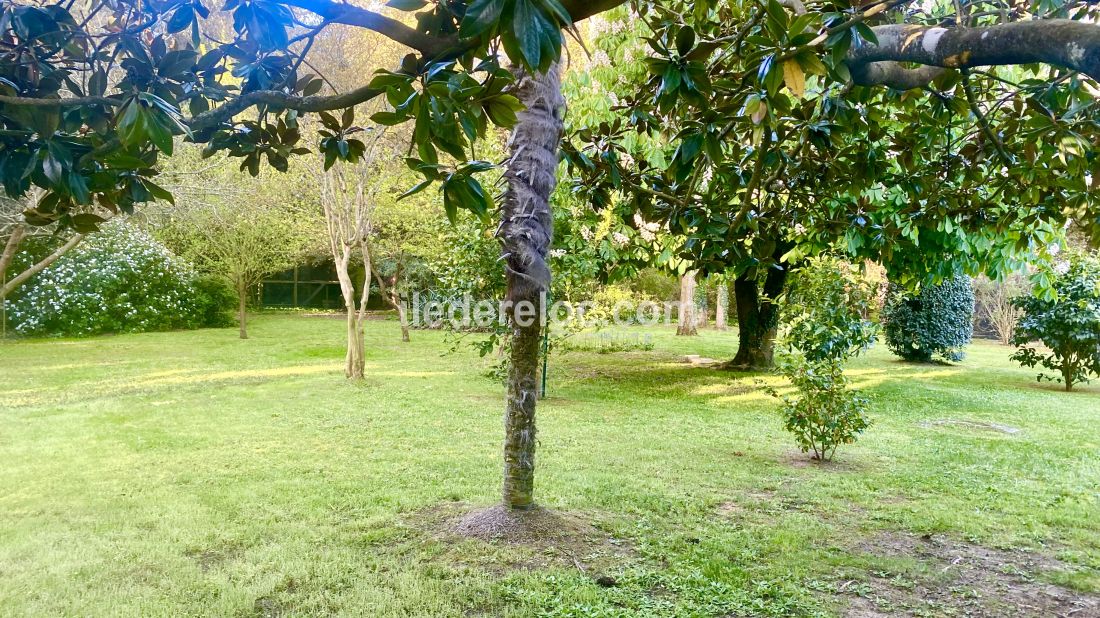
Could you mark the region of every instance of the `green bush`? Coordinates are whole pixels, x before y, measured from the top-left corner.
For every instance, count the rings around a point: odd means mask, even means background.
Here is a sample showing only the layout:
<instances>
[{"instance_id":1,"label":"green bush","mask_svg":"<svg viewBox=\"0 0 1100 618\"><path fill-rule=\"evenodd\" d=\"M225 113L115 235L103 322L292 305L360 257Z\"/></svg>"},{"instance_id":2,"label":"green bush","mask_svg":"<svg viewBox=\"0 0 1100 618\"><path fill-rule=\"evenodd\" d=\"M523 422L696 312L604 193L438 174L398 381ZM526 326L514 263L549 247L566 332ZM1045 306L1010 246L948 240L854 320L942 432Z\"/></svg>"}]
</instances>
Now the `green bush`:
<instances>
[{"instance_id":1,"label":"green bush","mask_svg":"<svg viewBox=\"0 0 1100 618\"><path fill-rule=\"evenodd\" d=\"M793 434L802 452L812 451L815 459L823 461L831 461L839 445L852 443L871 423L866 415L869 400L848 389L848 381L843 372L843 365L834 359L813 362L795 355L780 362L780 372L789 379L800 395L794 398L781 395L773 388L768 389L769 393L783 401L781 411L786 429Z\"/></svg>"},{"instance_id":2,"label":"green bush","mask_svg":"<svg viewBox=\"0 0 1100 618\"><path fill-rule=\"evenodd\" d=\"M1045 297L1031 295L1015 298L1014 305L1024 312L1017 323L1012 342L1019 347L1011 358L1028 367L1040 366L1057 374L1052 376L1040 372L1036 379L1062 382L1068 392L1077 383L1087 383L1090 375L1100 376L1100 260L1082 255L1072 255L1067 260L1046 267L1038 273L1046 282L1053 293ZM1048 349L1042 351L1027 345L1038 340Z\"/></svg>"},{"instance_id":3,"label":"green bush","mask_svg":"<svg viewBox=\"0 0 1100 618\"><path fill-rule=\"evenodd\" d=\"M926 285L918 295L912 295L892 284L883 314L886 344L892 352L906 360L922 362L928 362L937 356L950 361L957 361L963 358L961 348L970 343L973 332L974 295L970 277L958 276L937 285Z\"/></svg>"},{"instance_id":4,"label":"green bush","mask_svg":"<svg viewBox=\"0 0 1100 618\"><path fill-rule=\"evenodd\" d=\"M679 300L680 288L679 278L657 268L647 268L640 271L630 283L631 287L638 296L661 302Z\"/></svg>"},{"instance_id":5,"label":"green bush","mask_svg":"<svg viewBox=\"0 0 1100 618\"><path fill-rule=\"evenodd\" d=\"M234 312L238 302L237 295L230 283L223 278L211 275L200 275L194 281L194 299L199 318L199 324L204 327L216 328L233 326L237 323Z\"/></svg>"},{"instance_id":6,"label":"green bush","mask_svg":"<svg viewBox=\"0 0 1100 618\"><path fill-rule=\"evenodd\" d=\"M872 346L877 333L876 325L864 317L870 313L875 299L875 291L853 265L834 257L822 257L813 260L793 273L790 290L782 302L782 321L788 325L783 340L790 349L800 352L811 362L827 360L845 360Z\"/></svg>"},{"instance_id":7,"label":"green bush","mask_svg":"<svg viewBox=\"0 0 1100 618\"><path fill-rule=\"evenodd\" d=\"M792 433L803 452L813 451L814 459L831 461L838 446L853 442L870 423L866 415L867 400L850 390L843 372L843 363L869 347L874 341L877 332L874 324L864 317L874 303L875 291L852 265L839 259L825 256L811 260L794 273L790 292L784 297L781 308L783 320L788 326L783 340L793 354L780 361L778 369L798 391L798 397L781 396L773 387L767 391L783 401L781 409L785 428Z\"/></svg>"},{"instance_id":8,"label":"green bush","mask_svg":"<svg viewBox=\"0 0 1100 618\"><path fill-rule=\"evenodd\" d=\"M122 222L115 222L105 226L26 284L18 298L10 303L8 315L16 331L25 335L80 336L112 332L138 332L179 328L193 328L203 325L204 309L197 303L194 271L189 265L172 254L143 231Z\"/></svg>"}]
</instances>

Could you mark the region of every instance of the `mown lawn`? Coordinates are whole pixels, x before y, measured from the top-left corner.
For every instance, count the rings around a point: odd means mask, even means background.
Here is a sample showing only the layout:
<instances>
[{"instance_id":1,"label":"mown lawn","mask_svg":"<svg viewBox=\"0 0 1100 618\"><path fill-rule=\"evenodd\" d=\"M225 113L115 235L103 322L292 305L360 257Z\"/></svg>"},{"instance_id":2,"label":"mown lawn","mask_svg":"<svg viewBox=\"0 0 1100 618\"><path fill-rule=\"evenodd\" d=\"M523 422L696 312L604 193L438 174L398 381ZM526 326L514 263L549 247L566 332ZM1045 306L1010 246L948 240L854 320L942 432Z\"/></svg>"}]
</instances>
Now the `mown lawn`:
<instances>
[{"instance_id":1,"label":"mown lawn","mask_svg":"<svg viewBox=\"0 0 1100 618\"><path fill-rule=\"evenodd\" d=\"M267 314L254 319L250 341L237 340L234 329L0 344L0 615L159 616L205 615L536 616L1046 615L993 586L1008 579L1065 596L1078 618L1100 615L1100 550L1100 386L1068 394L1009 363L1007 348L978 342L957 366L916 366L895 361L881 345L850 368L857 385L873 398L873 427L831 465L815 465L798 453L756 380L776 378L731 374L683 363L686 353L726 359L735 351L735 334L709 331L689 340L652 328L655 350L606 354L570 352L551 359L550 396L541 406L537 497L578 531L559 543L487 543L448 534L448 520L497 499L501 461L501 387L482 375L489 363L467 347L453 354L442 333L414 331L412 344L401 344L394 321L368 324L368 375L361 385L343 380L340 320Z\"/></svg>"}]
</instances>

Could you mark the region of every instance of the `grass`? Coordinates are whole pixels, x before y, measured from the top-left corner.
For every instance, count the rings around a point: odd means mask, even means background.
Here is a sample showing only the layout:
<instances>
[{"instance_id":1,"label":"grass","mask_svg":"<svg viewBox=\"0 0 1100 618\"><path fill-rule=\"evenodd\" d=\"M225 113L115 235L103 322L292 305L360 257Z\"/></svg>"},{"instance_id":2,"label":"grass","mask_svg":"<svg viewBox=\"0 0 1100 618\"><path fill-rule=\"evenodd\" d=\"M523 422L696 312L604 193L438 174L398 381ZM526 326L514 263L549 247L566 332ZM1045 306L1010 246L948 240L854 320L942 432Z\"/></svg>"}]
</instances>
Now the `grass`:
<instances>
[{"instance_id":1,"label":"grass","mask_svg":"<svg viewBox=\"0 0 1100 618\"><path fill-rule=\"evenodd\" d=\"M412 344L400 344L395 322L368 323L368 379L357 385L342 379L342 322L285 315L256 317L247 342L227 330L132 335L81 340L22 341L0 345L0 600L0 615L73 615L620 616L837 615L859 597L875 596L875 580L936 582L944 578L921 557L874 550L884 534L915 533L1057 559L1063 568L1036 575L1086 595L1100 591L1100 388L1090 385L1068 394L1007 362L1008 349L985 342L973 344L966 362L950 367L898 363L880 346L849 368L857 386L872 396L874 425L857 444L841 449L833 465L806 464L755 380L775 377L729 374L680 362L686 353L725 359L733 354L736 335L706 331L697 338L678 338L666 329L647 329L655 349L617 353L571 352L551 358L550 397L539 406L538 498L541 504L583 520L616 541L569 549L452 539L431 524L446 513L496 502L501 464L501 387L482 376L487 363L467 348L452 354L442 333L414 331ZM997 432L982 423L1016 428L1018 433ZM614 578L616 586L600 586L596 574Z\"/></svg>"}]
</instances>

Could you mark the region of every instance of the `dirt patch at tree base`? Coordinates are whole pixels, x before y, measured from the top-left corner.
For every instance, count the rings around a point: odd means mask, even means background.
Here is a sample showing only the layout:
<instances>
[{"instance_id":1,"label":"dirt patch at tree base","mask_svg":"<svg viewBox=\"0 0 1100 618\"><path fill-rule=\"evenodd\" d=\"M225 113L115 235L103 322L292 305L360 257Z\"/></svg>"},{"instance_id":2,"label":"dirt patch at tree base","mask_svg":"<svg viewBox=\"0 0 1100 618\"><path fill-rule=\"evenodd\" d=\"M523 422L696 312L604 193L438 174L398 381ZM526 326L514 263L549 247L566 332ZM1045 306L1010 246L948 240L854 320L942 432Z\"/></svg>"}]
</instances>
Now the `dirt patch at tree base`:
<instances>
[{"instance_id":1,"label":"dirt patch at tree base","mask_svg":"<svg viewBox=\"0 0 1100 618\"><path fill-rule=\"evenodd\" d=\"M611 574L635 559L634 552L629 543L598 527L598 519L590 514L574 513L538 507L527 510L513 510L500 505L475 509L463 501L442 504L417 512L406 522L428 533L446 548L441 558L454 563L472 564L501 574L516 570L539 570L551 568L575 569L603 586L614 586L615 582Z\"/></svg>"},{"instance_id":2,"label":"dirt patch at tree base","mask_svg":"<svg viewBox=\"0 0 1100 618\"><path fill-rule=\"evenodd\" d=\"M860 552L888 559L909 558L917 561L919 568L901 572L875 571L863 582L850 581L838 586L838 593L854 596L844 614L845 618L878 618L891 616L966 616L976 618L1042 617L1047 618L1100 618L1100 596L1076 591L1039 580L1040 574L1071 571L1072 567L1051 557L1029 552L992 549L939 536L885 533L858 546Z\"/></svg>"}]
</instances>

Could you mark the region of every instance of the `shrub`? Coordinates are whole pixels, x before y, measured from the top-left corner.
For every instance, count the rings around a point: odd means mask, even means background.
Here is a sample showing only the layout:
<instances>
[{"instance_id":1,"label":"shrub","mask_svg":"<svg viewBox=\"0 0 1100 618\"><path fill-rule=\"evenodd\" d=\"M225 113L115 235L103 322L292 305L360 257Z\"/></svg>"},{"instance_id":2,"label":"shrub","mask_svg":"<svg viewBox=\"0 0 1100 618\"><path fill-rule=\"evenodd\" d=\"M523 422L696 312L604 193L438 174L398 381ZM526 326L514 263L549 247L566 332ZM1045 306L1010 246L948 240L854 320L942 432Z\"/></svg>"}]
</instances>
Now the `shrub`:
<instances>
[{"instance_id":1,"label":"shrub","mask_svg":"<svg viewBox=\"0 0 1100 618\"><path fill-rule=\"evenodd\" d=\"M236 292L225 278L211 275L201 275L194 279L194 300L199 319L199 324L204 327L212 327L216 328L233 326L237 323L234 313L238 300Z\"/></svg>"},{"instance_id":2,"label":"shrub","mask_svg":"<svg viewBox=\"0 0 1100 618\"><path fill-rule=\"evenodd\" d=\"M822 461L831 461L839 444L850 444L871 424L865 413L869 402L848 388L848 379L844 376L842 364L833 359L814 362L795 356L782 361L779 366L782 374L790 380L800 395L795 398L780 395L774 388L769 388L768 392L783 401L781 411L786 429L793 433L802 452L812 451L815 459Z\"/></svg>"},{"instance_id":3,"label":"shrub","mask_svg":"<svg viewBox=\"0 0 1100 618\"><path fill-rule=\"evenodd\" d=\"M1048 281L1053 293L1047 298L1031 295L1017 298L1014 304L1024 312L1017 325L1013 341L1018 348L1011 358L1028 367L1040 366L1057 374L1052 376L1040 372L1036 379L1062 382L1068 392L1076 383L1087 382L1090 375L1100 376L1100 260L1082 255L1072 255L1067 260L1045 268L1037 274ZM1048 350L1040 350L1026 345L1039 340Z\"/></svg>"},{"instance_id":4,"label":"shrub","mask_svg":"<svg viewBox=\"0 0 1100 618\"><path fill-rule=\"evenodd\" d=\"M670 301L679 300L680 287L678 278L664 271L653 268L647 268L641 270L631 282L631 287L639 296L658 301Z\"/></svg>"},{"instance_id":5,"label":"shrub","mask_svg":"<svg viewBox=\"0 0 1100 618\"><path fill-rule=\"evenodd\" d=\"M938 356L950 361L957 361L963 358L961 348L970 343L973 331L974 296L970 278L965 276L958 276L937 285L926 285L918 295L911 295L896 286L892 286L883 314L886 344L895 354L909 361L928 362Z\"/></svg>"},{"instance_id":6,"label":"shrub","mask_svg":"<svg viewBox=\"0 0 1100 618\"><path fill-rule=\"evenodd\" d=\"M17 332L27 335L90 335L109 332L136 332L201 326L203 312L195 298L195 273L191 268L144 232L121 221L106 226L34 278L25 286L19 298L10 303L9 316Z\"/></svg>"},{"instance_id":7,"label":"shrub","mask_svg":"<svg viewBox=\"0 0 1100 618\"><path fill-rule=\"evenodd\" d=\"M872 346L877 333L876 325L864 317L870 312L875 300L875 289L851 264L832 257L820 257L794 272L789 292L785 297L782 307L783 321L789 326L783 339L789 348L799 351L811 362L826 360L845 360Z\"/></svg>"},{"instance_id":8,"label":"shrub","mask_svg":"<svg viewBox=\"0 0 1100 618\"><path fill-rule=\"evenodd\" d=\"M781 309L784 320L789 326L783 340L794 354L779 363L778 369L798 391L798 398L782 396L770 387L767 392L782 400L781 412L786 430L793 433L802 452L812 451L816 460L831 461L839 444L851 443L870 423L866 416L867 400L849 390L843 371L843 362L869 347L876 337L876 326L864 317L874 303L876 290L851 264L832 257L819 257L794 272L790 291L784 299Z\"/></svg>"}]
</instances>

